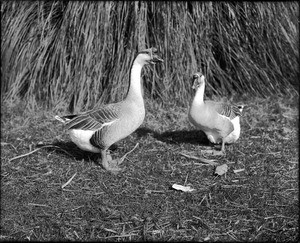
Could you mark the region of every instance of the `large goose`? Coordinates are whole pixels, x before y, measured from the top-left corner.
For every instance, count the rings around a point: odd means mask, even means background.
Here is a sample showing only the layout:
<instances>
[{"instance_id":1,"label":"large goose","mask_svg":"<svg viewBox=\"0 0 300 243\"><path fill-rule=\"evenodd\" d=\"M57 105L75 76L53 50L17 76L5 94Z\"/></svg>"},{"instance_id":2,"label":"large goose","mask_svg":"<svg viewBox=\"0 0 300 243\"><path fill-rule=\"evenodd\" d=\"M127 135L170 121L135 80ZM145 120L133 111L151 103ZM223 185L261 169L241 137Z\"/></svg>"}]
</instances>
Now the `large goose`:
<instances>
[{"instance_id":1,"label":"large goose","mask_svg":"<svg viewBox=\"0 0 300 243\"><path fill-rule=\"evenodd\" d=\"M240 117L242 113L244 106L242 105L230 105L225 103L210 101L204 101L205 81L204 75L200 72L193 74L193 87L196 91L195 95L192 102L188 113L189 121L195 126L204 132L211 143L222 143L221 152L218 154L223 154L225 151L225 143L233 143L239 138L240 134Z\"/></svg>"},{"instance_id":2,"label":"large goose","mask_svg":"<svg viewBox=\"0 0 300 243\"><path fill-rule=\"evenodd\" d=\"M56 119L65 124L65 128L68 129L71 140L81 149L95 153L101 153L102 161L102 165L105 169L114 173L114 174L118 173L121 169L118 165L123 162L118 159L113 160L109 154L108 148L113 144L133 133L143 122L145 115L145 110L142 89L142 84L141 73L143 66L150 63L163 62L163 60L155 53L157 52L156 48L150 48L139 52L135 58L132 65L130 75L130 85L125 99L121 102L108 104L96 109L79 114L62 116L55 116Z\"/></svg>"}]
</instances>

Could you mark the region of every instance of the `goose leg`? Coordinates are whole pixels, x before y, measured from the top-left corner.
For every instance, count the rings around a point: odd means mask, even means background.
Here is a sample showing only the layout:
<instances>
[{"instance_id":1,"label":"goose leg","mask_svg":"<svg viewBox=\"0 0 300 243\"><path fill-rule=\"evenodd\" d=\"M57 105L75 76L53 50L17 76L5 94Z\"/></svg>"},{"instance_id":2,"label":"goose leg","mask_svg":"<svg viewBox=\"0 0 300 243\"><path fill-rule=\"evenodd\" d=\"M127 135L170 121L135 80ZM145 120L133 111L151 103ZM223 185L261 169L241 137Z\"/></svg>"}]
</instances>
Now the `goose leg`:
<instances>
[{"instance_id":1,"label":"goose leg","mask_svg":"<svg viewBox=\"0 0 300 243\"><path fill-rule=\"evenodd\" d=\"M101 152L102 160L102 166L108 171L113 172L111 173L116 174L122 170L122 168L118 167L118 162L116 160L112 160L112 158L110 154L109 153L108 155L106 150L102 150Z\"/></svg>"},{"instance_id":2,"label":"goose leg","mask_svg":"<svg viewBox=\"0 0 300 243\"><path fill-rule=\"evenodd\" d=\"M140 143L137 143L132 150L131 150L124 155L121 158L117 158L113 160L110 154L106 150L102 150L101 152L102 160L102 166L107 170L115 174L116 174L124 169L121 168L117 166L121 164L122 164L127 155L133 151L139 144Z\"/></svg>"},{"instance_id":3,"label":"goose leg","mask_svg":"<svg viewBox=\"0 0 300 243\"><path fill-rule=\"evenodd\" d=\"M223 155L227 154L225 152L225 139L222 139L222 145L221 150L221 154Z\"/></svg>"},{"instance_id":4,"label":"goose leg","mask_svg":"<svg viewBox=\"0 0 300 243\"><path fill-rule=\"evenodd\" d=\"M222 139L222 147L221 151L217 151L214 149L208 149L204 151L203 152L207 154L209 154L213 156L217 156L224 155L224 142ZM210 146L213 146L211 147L215 148L215 144L216 142L214 138L212 137L214 136L208 135L208 138Z\"/></svg>"},{"instance_id":5,"label":"goose leg","mask_svg":"<svg viewBox=\"0 0 300 243\"><path fill-rule=\"evenodd\" d=\"M225 150L225 142L222 138L222 142L221 149L220 151L216 150L213 151L212 155L217 156L221 156L226 155Z\"/></svg>"},{"instance_id":6,"label":"goose leg","mask_svg":"<svg viewBox=\"0 0 300 243\"><path fill-rule=\"evenodd\" d=\"M214 155L221 155L219 156L223 155L226 155L225 148L225 141L226 140L222 139L222 142L220 150L216 151L214 151Z\"/></svg>"},{"instance_id":7,"label":"goose leg","mask_svg":"<svg viewBox=\"0 0 300 243\"><path fill-rule=\"evenodd\" d=\"M209 135L207 136L209 143L209 145L211 148L214 147L214 143L215 143L213 136ZM208 154L209 154L213 155L214 151L214 149L205 149L205 151L203 151L203 153Z\"/></svg>"},{"instance_id":8,"label":"goose leg","mask_svg":"<svg viewBox=\"0 0 300 243\"><path fill-rule=\"evenodd\" d=\"M114 167L118 167L118 165L122 164L127 155L134 151L139 144L138 142L134 147L133 149L126 153L120 158L117 158L113 160L111 159L110 161L110 165L111 163ZM110 158L112 157L110 156L109 154Z\"/></svg>"}]
</instances>

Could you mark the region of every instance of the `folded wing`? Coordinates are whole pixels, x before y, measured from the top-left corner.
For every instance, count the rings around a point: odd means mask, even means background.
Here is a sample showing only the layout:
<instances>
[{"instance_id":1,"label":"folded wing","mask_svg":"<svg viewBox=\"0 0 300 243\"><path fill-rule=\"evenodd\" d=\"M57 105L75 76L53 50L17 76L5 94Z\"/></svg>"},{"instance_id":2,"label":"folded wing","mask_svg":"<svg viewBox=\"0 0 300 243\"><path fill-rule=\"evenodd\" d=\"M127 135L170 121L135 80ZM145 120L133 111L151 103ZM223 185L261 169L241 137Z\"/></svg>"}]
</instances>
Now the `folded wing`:
<instances>
[{"instance_id":1,"label":"folded wing","mask_svg":"<svg viewBox=\"0 0 300 243\"><path fill-rule=\"evenodd\" d=\"M118 106L108 105L106 106L96 110L91 111L81 114L75 116L71 114L71 119L66 121L65 125L67 129L74 129L87 130L96 131L106 126L111 124L117 120L118 120ZM68 116L65 116L61 118L68 118Z\"/></svg>"}]
</instances>

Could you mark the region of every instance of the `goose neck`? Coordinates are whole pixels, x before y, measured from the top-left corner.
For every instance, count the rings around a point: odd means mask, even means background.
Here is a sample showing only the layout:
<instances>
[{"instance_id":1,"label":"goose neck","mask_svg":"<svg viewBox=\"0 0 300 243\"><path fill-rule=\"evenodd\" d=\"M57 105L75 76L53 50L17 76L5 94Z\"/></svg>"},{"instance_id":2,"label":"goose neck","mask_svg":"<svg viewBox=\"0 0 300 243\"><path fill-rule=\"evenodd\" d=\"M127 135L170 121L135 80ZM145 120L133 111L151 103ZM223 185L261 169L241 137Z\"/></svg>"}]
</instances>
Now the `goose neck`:
<instances>
[{"instance_id":1,"label":"goose neck","mask_svg":"<svg viewBox=\"0 0 300 243\"><path fill-rule=\"evenodd\" d=\"M197 103L195 104L200 104L204 102L204 96L205 84L202 84L201 86L196 89L196 91L193 102L194 104Z\"/></svg>"},{"instance_id":2,"label":"goose neck","mask_svg":"<svg viewBox=\"0 0 300 243\"><path fill-rule=\"evenodd\" d=\"M128 100L132 100L137 101L141 100L143 101L142 91L142 87L141 72L144 65L139 63L140 62L135 61L132 66L130 74L130 82L128 90L126 99Z\"/></svg>"}]
</instances>

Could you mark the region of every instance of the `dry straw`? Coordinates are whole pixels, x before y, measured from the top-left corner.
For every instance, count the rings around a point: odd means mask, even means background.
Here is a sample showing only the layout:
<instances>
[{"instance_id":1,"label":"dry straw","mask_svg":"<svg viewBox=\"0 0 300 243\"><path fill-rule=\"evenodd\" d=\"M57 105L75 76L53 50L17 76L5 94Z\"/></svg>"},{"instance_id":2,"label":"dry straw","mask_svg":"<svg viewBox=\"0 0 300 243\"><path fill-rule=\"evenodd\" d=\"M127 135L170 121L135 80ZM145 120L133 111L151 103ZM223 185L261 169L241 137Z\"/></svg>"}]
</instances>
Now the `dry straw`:
<instances>
[{"instance_id":1,"label":"dry straw","mask_svg":"<svg viewBox=\"0 0 300 243\"><path fill-rule=\"evenodd\" d=\"M155 67L155 73L146 68L143 73L146 95L152 99L167 100L171 97L181 104L186 104L191 96L190 78L193 73L202 69L208 78L207 95L226 95L238 93L248 93L265 96L272 94L298 94L299 60L298 20L299 6L297 2L241 2L237 3L219 2L119 2L112 1L98 2L76 2L53 1L49 2L31 1L26 2L6 1L1 3L2 22L1 49L1 85L2 99L22 98L32 106L41 103L49 107L57 107L60 103L73 110L94 107L96 103L121 100L126 93L131 62L140 48L156 46L165 62L163 67Z\"/></svg>"}]
</instances>

